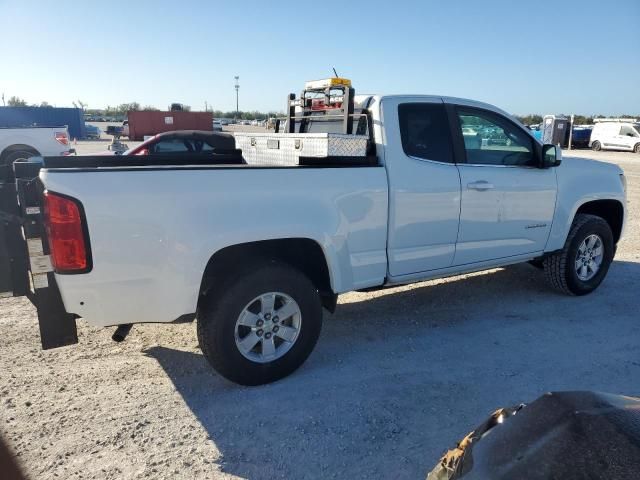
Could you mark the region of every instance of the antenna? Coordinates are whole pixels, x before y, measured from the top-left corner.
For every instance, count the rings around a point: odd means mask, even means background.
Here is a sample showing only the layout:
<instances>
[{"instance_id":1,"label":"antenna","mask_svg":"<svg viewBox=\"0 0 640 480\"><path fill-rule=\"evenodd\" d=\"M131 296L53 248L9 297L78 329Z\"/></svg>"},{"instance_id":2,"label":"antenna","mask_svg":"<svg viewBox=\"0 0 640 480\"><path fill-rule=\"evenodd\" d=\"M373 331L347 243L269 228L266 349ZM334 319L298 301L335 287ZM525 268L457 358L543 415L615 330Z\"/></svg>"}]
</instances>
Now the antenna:
<instances>
[{"instance_id":1,"label":"antenna","mask_svg":"<svg viewBox=\"0 0 640 480\"><path fill-rule=\"evenodd\" d=\"M339 75L337 73L335 68L333 66L332 70L333 69L334 74L336 78L339 78Z\"/></svg>"}]
</instances>

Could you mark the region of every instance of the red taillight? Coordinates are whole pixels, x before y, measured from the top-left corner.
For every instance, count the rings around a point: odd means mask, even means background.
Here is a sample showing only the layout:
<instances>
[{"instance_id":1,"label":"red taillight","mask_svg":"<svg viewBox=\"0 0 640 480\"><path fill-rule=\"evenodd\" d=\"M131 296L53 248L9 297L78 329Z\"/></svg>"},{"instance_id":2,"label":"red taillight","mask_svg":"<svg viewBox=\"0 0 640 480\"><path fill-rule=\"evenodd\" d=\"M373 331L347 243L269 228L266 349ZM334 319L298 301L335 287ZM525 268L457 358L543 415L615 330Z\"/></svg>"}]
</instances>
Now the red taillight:
<instances>
[{"instance_id":1,"label":"red taillight","mask_svg":"<svg viewBox=\"0 0 640 480\"><path fill-rule=\"evenodd\" d=\"M311 110L325 110L338 109L342 108L342 103L344 103L340 101L336 101L326 104L324 100L320 99L312 99L311 106Z\"/></svg>"},{"instance_id":2,"label":"red taillight","mask_svg":"<svg viewBox=\"0 0 640 480\"><path fill-rule=\"evenodd\" d=\"M85 240L85 232L83 226L83 219L79 204L74 200L46 191L44 195L45 201L45 222L53 267L57 273L80 273L89 269L89 257Z\"/></svg>"},{"instance_id":3,"label":"red taillight","mask_svg":"<svg viewBox=\"0 0 640 480\"><path fill-rule=\"evenodd\" d=\"M69 144L68 136L66 132L55 132L55 138L60 144L67 145Z\"/></svg>"}]
</instances>

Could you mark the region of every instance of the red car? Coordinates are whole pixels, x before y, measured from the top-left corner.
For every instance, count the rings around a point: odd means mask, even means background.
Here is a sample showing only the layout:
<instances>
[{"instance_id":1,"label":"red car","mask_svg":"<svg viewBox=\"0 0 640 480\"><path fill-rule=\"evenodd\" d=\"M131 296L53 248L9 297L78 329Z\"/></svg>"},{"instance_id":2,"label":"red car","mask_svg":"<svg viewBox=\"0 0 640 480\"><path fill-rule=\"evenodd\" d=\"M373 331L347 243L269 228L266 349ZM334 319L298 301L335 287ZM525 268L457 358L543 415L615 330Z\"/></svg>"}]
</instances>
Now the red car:
<instances>
[{"instance_id":1,"label":"red car","mask_svg":"<svg viewBox=\"0 0 640 480\"><path fill-rule=\"evenodd\" d=\"M124 152L123 155L175 154L185 155L192 154L223 153L240 153L236 149L234 137L229 134L217 132L194 130L183 130L181 131L173 131L161 133L146 141L136 147Z\"/></svg>"}]
</instances>

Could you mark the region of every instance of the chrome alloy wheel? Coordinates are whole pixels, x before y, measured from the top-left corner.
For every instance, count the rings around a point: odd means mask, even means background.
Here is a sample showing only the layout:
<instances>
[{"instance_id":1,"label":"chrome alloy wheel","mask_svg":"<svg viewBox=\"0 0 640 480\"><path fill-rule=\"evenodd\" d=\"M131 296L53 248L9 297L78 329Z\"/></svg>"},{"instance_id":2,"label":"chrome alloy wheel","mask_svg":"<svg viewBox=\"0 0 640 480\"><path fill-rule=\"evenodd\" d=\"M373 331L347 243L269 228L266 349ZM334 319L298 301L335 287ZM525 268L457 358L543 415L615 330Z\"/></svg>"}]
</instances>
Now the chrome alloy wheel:
<instances>
[{"instance_id":1,"label":"chrome alloy wheel","mask_svg":"<svg viewBox=\"0 0 640 480\"><path fill-rule=\"evenodd\" d=\"M258 296L246 305L238 317L235 327L235 340L237 348L244 357L254 362L261 363L267 363L281 358L292 348L299 336L301 327L302 317L300 308L293 298L281 292L270 292Z\"/></svg>"},{"instance_id":2,"label":"chrome alloy wheel","mask_svg":"<svg viewBox=\"0 0 640 480\"><path fill-rule=\"evenodd\" d=\"M583 240L578 249L575 261L575 270L578 277L581 281L587 281L591 279L596 275L600 268L604 257L604 248L602 239L597 234L591 234Z\"/></svg>"}]
</instances>

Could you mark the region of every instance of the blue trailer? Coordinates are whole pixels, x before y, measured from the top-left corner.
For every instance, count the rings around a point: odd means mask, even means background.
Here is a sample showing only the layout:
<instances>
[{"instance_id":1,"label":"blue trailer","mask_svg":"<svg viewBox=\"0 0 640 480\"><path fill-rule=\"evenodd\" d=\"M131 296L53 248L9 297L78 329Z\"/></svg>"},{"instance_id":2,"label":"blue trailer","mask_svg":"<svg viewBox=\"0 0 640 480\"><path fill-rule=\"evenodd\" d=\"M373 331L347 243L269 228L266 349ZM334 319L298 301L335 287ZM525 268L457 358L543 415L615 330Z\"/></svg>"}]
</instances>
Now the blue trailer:
<instances>
[{"instance_id":1,"label":"blue trailer","mask_svg":"<svg viewBox=\"0 0 640 480\"><path fill-rule=\"evenodd\" d=\"M586 148L588 147L592 130L592 127L588 126L574 126L572 130L572 146L575 148Z\"/></svg>"},{"instance_id":2,"label":"blue trailer","mask_svg":"<svg viewBox=\"0 0 640 480\"><path fill-rule=\"evenodd\" d=\"M69 133L70 139L82 139L86 137L86 132L82 110L78 108L38 107L0 107L0 127L10 127L8 128L35 126L48 127L54 127L67 126Z\"/></svg>"}]
</instances>

